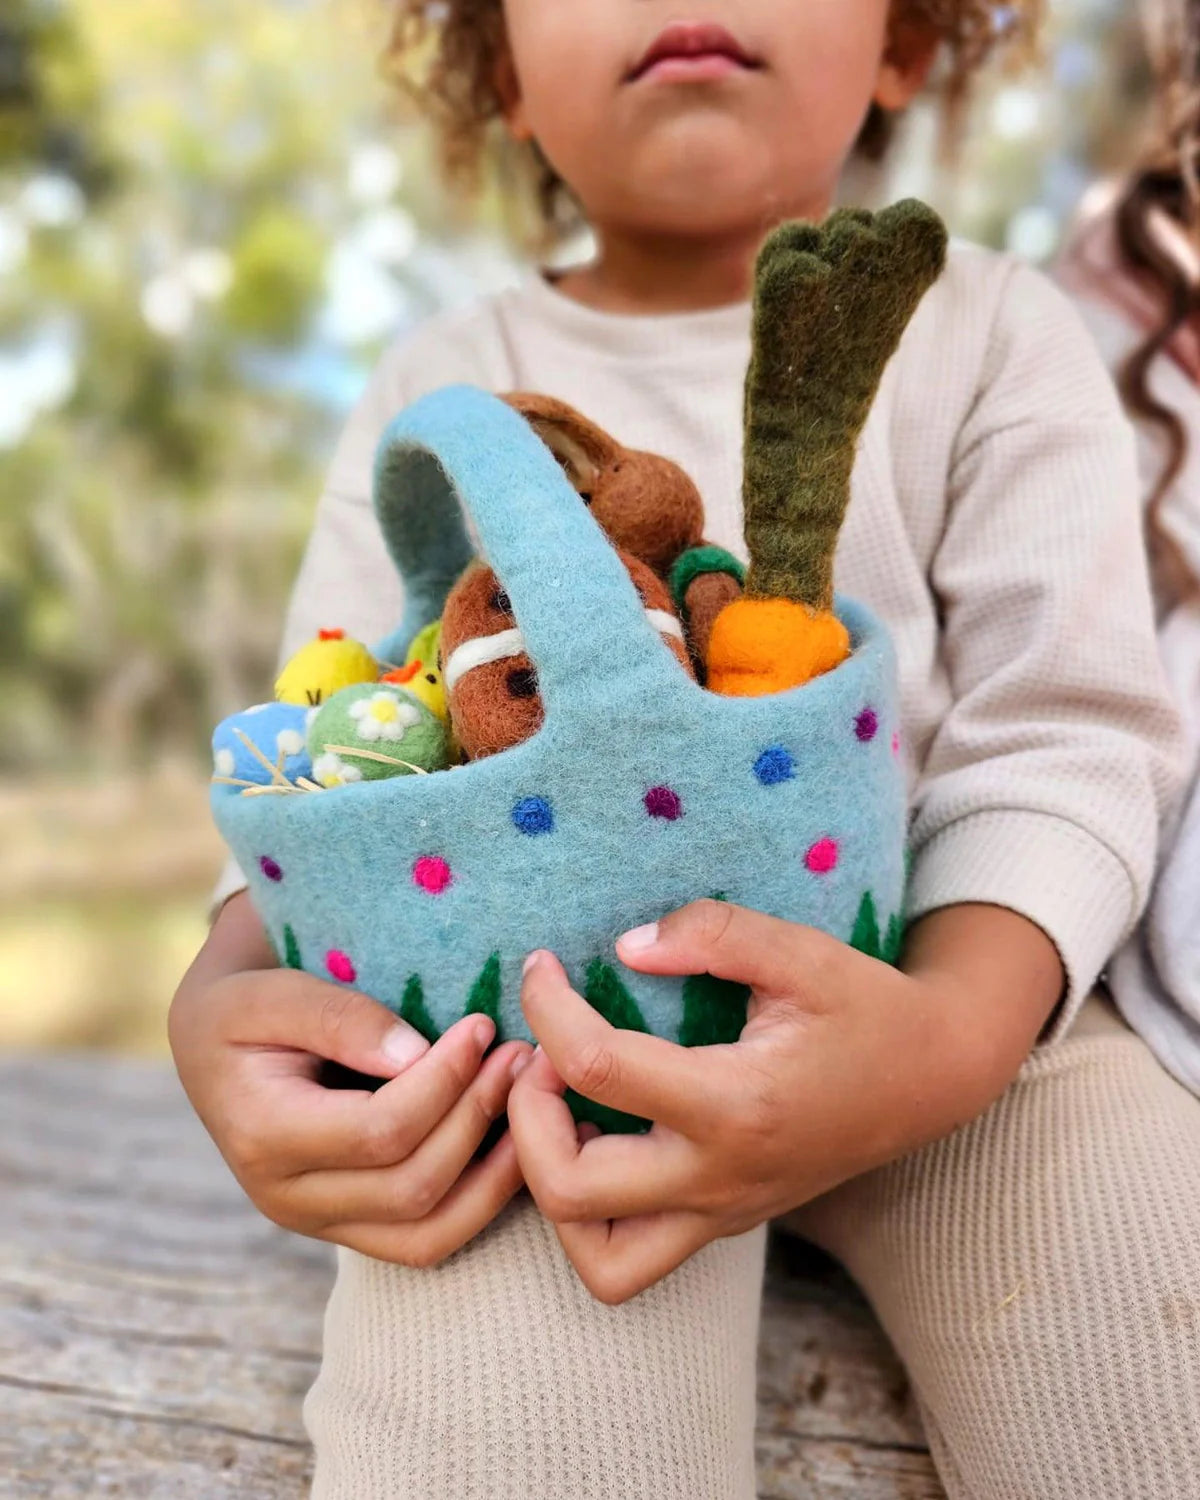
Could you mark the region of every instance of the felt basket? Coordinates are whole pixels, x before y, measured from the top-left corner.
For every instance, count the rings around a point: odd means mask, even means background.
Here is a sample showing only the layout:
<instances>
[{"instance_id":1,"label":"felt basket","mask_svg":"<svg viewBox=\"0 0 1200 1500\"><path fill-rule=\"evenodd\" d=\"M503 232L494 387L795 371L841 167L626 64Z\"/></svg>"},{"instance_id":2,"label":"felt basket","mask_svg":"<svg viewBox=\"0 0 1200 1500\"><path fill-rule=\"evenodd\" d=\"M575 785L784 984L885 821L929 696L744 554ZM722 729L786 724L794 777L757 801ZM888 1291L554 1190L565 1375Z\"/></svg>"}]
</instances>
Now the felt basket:
<instances>
[{"instance_id":1,"label":"felt basket","mask_svg":"<svg viewBox=\"0 0 1200 1500\"><path fill-rule=\"evenodd\" d=\"M616 1023L692 1044L735 1039L745 1019L746 991L702 976L689 980L636 974L618 963L613 942L621 932L701 897L717 897L822 929L884 959L898 948L905 867L906 797L899 756L895 662L888 634L865 608L841 598L836 605L854 646L843 665L793 691L762 698L717 697L688 678L647 617L623 564L548 450L520 417L499 400L472 388L454 386L421 399L391 421L378 452L375 480L376 516L407 588L405 620L377 651L398 661L409 638L440 613L446 591L474 551L464 516L504 586L536 669L546 717L535 737L500 754L445 771L349 785L303 795L245 796L232 787L213 785L214 817L247 876L253 899L284 963L363 989L432 1036L472 1010L492 1014L502 1037L529 1036L518 1002L522 961L536 947L556 952L576 985Z\"/></svg>"}]
</instances>

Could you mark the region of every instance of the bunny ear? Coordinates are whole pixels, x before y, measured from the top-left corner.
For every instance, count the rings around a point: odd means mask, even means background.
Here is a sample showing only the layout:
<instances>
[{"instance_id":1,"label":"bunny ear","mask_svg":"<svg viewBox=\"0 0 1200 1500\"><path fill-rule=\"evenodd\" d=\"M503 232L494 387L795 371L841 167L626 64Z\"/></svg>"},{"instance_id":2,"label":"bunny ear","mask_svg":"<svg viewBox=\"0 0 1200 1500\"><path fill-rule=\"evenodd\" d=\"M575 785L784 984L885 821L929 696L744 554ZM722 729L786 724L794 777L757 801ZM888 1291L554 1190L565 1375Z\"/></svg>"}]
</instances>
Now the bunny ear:
<instances>
[{"instance_id":1,"label":"bunny ear","mask_svg":"<svg viewBox=\"0 0 1200 1500\"><path fill-rule=\"evenodd\" d=\"M612 463L622 451L620 445L609 435L565 402L538 394L517 392L502 398L525 419L558 460L572 485L580 493L587 494L591 492L601 471Z\"/></svg>"}]
</instances>

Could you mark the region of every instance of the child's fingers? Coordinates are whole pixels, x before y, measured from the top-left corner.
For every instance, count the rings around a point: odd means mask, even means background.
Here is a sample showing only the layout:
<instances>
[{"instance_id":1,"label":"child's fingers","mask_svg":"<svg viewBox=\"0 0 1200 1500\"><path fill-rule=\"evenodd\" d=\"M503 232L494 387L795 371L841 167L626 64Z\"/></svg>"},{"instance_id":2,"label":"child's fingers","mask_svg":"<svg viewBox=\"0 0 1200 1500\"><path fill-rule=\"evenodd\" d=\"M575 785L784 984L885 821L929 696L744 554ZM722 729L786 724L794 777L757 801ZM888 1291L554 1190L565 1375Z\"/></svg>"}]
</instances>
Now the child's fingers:
<instances>
[{"instance_id":1,"label":"child's fingers","mask_svg":"<svg viewBox=\"0 0 1200 1500\"><path fill-rule=\"evenodd\" d=\"M559 1240L585 1286L597 1300L612 1305L623 1303L661 1280L714 1238L712 1222L699 1215L688 1213L665 1213L639 1218L622 1219L614 1223L570 1224L555 1225Z\"/></svg>"},{"instance_id":2,"label":"child's fingers","mask_svg":"<svg viewBox=\"0 0 1200 1500\"><path fill-rule=\"evenodd\" d=\"M416 1030L400 1020L384 1006L361 992L288 969L234 975L211 986L205 996L204 1017L192 1020L222 1043L255 1048L279 1048L306 1053L375 1077L393 1078L430 1050L429 1044Z\"/></svg>"},{"instance_id":3,"label":"child's fingers","mask_svg":"<svg viewBox=\"0 0 1200 1500\"><path fill-rule=\"evenodd\" d=\"M593 1221L654 1212L687 1203L696 1177L696 1152L686 1138L661 1129L644 1136L609 1135L583 1142L561 1094L561 1084L544 1055L536 1056L509 1098L510 1125L526 1182L545 1217L556 1223Z\"/></svg>"},{"instance_id":4,"label":"child's fingers","mask_svg":"<svg viewBox=\"0 0 1200 1500\"><path fill-rule=\"evenodd\" d=\"M669 914L657 923L630 931L617 940L617 954L629 967L645 973L683 975L706 973L769 993L797 994L805 992L819 973L843 947L825 934L729 903L703 899Z\"/></svg>"},{"instance_id":5,"label":"child's fingers","mask_svg":"<svg viewBox=\"0 0 1200 1500\"><path fill-rule=\"evenodd\" d=\"M482 1067L476 1079L444 1118L407 1159L387 1168L309 1172L293 1179L283 1190L279 1203L291 1226L313 1232L335 1224L390 1224L423 1219L430 1215L458 1182L494 1121L503 1115L517 1064L532 1055L527 1044L515 1043L498 1050Z\"/></svg>"},{"instance_id":6,"label":"child's fingers","mask_svg":"<svg viewBox=\"0 0 1200 1500\"><path fill-rule=\"evenodd\" d=\"M461 1098L478 1074L482 1057L494 1033L493 1023L475 1015L457 1023L407 1071L374 1092L326 1089L308 1074L261 1075L259 1068L270 1061L255 1053L242 1053L228 1081L220 1119L210 1114L207 1122L223 1153L239 1175L282 1178L320 1170L389 1167L407 1158Z\"/></svg>"},{"instance_id":7,"label":"child's fingers","mask_svg":"<svg viewBox=\"0 0 1200 1500\"><path fill-rule=\"evenodd\" d=\"M323 1231L319 1237L348 1247L372 1258L415 1267L433 1267L481 1233L522 1187L522 1175L511 1136L506 1133L483 1161L468 1168L430 1216L418 1222L387 1225L365 1224L342 1224Z\"/></svg>"},{"instance_id":8,"label":"child's fingers","mask_svg":"<svg viewBox=\"0 0 1200 1500\"><path fill-rule=\"evenodd\" d=\"M561 964L548 953L532 955L522 987L522 1007L531 1029L561 1079L582 1096L625 1112L664 1123L688 1135L714 1116L720 1103L720 1082L698 1051L691 1051L649 1034L615 1028L571 988Z\"/></svg>"}]
</instances>

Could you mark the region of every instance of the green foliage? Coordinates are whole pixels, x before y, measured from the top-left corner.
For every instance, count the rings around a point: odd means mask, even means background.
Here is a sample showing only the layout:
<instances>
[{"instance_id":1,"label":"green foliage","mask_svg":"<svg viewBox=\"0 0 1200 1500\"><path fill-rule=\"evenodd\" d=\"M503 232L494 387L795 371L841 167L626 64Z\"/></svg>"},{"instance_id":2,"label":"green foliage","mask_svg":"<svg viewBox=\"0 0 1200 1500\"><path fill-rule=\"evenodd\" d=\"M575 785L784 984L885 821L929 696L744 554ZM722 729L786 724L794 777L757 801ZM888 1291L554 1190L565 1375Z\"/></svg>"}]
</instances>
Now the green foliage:
<instances>
[{"instance_id":1,"label":"green foliage","mask_svg":"<svg viewBox=\"0 0 1200 1500\"><path fill-rule=\"evenodd\" d=\"M234 334L278 344L292 343L300 337L319 294L326 251L318 230L301 215L285 208L268 208L247 226L232 254L232 285L225 300L224 313Z\"/></svg>"},{"instance_id":2,"label":"green foliage","mask_svg":"<svg viewBox=\"0 0 1200 1500\"><path fill-rule=\"evenodd\" d=\"M341 417L335 398L279 379L280 361L309 355L333 252L381 209L412 211L435 233L448 222L417 143L384 123L382 89L371 93L384 16L341 5L178 0L8 0L0 27L0 359L57 360L62 389L49 392L24 430L6 429L12 413L0 408L0 771L139 768L167 756L202 762L213 722L268 695L284 604ZM385 143L396 155L403 199L393 185L364 195L352 185L352 161L365 142ZM378 346L330 346L317 350L342 381L356 367L364 377Z\"/></svg>"}]
</instances>

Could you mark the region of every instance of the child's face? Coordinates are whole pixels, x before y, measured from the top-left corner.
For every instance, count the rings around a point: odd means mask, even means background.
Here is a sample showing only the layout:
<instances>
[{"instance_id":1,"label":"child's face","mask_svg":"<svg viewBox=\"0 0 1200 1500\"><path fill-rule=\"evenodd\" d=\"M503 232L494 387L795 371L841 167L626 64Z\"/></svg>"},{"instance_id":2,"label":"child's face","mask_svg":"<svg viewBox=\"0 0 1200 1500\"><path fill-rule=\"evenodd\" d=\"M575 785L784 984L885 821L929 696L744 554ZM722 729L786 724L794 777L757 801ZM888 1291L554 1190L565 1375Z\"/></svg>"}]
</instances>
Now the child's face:
<instances>
[{"instance_id":1,"label":"child's face","mask_svg":"<svg viewBox=\"0 0 1200 1500\"><path fill-rule=\"evenodd\" d=\"M769 224L788 215L822 215L873 99L891 109L903 107L923 80L933 53L933 40L909 38L889 45L889 0L648 0L504 0L513 75L506 83L508 126L520 138L533 138L581 202L591 223L643 233L710 235Z\"/></svg>"}]
</instances>

